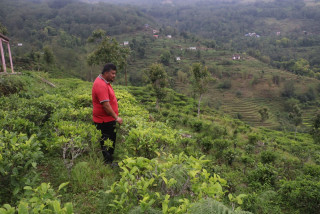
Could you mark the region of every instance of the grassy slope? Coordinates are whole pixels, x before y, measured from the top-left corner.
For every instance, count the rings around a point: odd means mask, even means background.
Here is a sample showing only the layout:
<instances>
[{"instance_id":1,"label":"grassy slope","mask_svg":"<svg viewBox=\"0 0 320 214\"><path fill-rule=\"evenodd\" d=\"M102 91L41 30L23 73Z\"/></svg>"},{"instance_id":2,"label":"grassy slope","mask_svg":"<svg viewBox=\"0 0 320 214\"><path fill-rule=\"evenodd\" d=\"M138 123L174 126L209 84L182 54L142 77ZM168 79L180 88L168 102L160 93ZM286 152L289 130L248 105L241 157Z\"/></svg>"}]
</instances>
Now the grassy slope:
<instances>
[{"instance_id":1,"label":"grassy slope","mask_svg":"<svg viewBox=\"0 0 320 214\"><path fill-rule=\"evenodd\" d=\"M266 191L276 191L281 184L280 179L294 179L303 173L304 165L314 165L318 160L319 145L313 144L311 137L307 134L298 134L295 138L294 133L252 128L218 111L208 108L203 109L203 116L201 120L196 119L196 101L168 89L168 96L162 104L161 112L155 109L155 98L149 88L139 87L116 87L116 93L124 94L128 89L141 104L122 101L126 108L121 110L121 114L129 121L134 120L130 109L140 109L138 118L148 117L148 113L155 119L162 121L173 130L179 129L180 134L189 133L192 137L181 142L178 150L184 151L187 155L199 157L204 154L210 160L207 169L220 175L228 181L228 191L233 194L246 193L250 194L255 192L259 200L264 200L263 196ZM73 201L76 213L94 213L103 212L103 208L111 201L104 201L103 192L108 189L112 183L118 179L118 171L104 166L101 161L100 154L96 146L94 153L86 153L77 160L71 177L69 178L59 151L46 153L46 158L42 160L38 167L42 181L52 183L54 187L58 187L62 182L70 181L70 185L63 197L63 201ZM40 98L46 94L65 96L77 103L77 100L84 96L86 104L90 96L91 83L74 80L52 80L59 88L53 89L36 79L33 75L22 78L29 83L22 96ZM263 151L272 151L275 155L275 159L270 162L277 177L275 187L264 186L261 190L248 185L248 175L258 172L257 165L261 160ZM127 155L124 142L129 133L123 132L118 139L116 154L117 160L121 161ZM230 143L227 148L219 148L211 139L223 139ZM272 199L265 200L266 206L280 206ZM235 155L230 165L226 151L230 151ZM244 164L243 157L250 157L254 162ZM258 135L257 141L250 142L250 135ZM153 122L146 121L151 127ZM83 166L87 171L81 171ZM147 113L143 108L149 109ZM213 131L220 133L214 135Z\"/></svg>"},{"instance_id":2,"label":"grassy slope","mask_svg":"<svg viewBox=\"0 0 320 214\"><path fill-rule=\"evenodd\" d=\"M119 41L126 40L130 41L130 38L135 38L139 41L144 35L147 41L145 58L131 61L128 68L129 75L134 76L141 76L139 81L143 81L143 70L148 68L150 64L159 61L161 54L165 51L170 51L172 52L170 65L165 67L172 79L172 87L179 92L192 96L192 92L187 81L180 82L176 72L180 70L185 73L189 73L189 66L196 62L204 62L217 81L211 85L209 91L204 99L204 104L221 110L234 116L238 115L244 121L254 126L262 126L270 128L281 128L282 120L288 123L284 116L279 119L279 115L285 115L284 107L284 103L286 99L281 96L285 82L293 80L298 95L306 92L310 86L315 89L320 83L319 80L307 77L298 76L288 72L272 68L265 64L243 53L240 61L232 61L233 52L227 50L211 49L207 49L198 42L190 40L185 40L179 37L168 39L164 35L155 40L151 38L152 33L149 31L144 31L131 36L117 38ZM309 106L303 107L303 124L308 127L317 109L317 101ZM258 112L262 107L268 107L270 115L269 119L263 123L260 122L260 116ZM218 85L226 81L231 81L231 89L219 89ZM186 48L193 46L200 47L200 59L197 55L197 51L187 51ZM279 85L273 83L272 78L277 75L280 79ZM181 56L181 61L175 62L174 57ZM320 98L318 95L317 97L318 103Z\"/></svg>"}]
</instances>

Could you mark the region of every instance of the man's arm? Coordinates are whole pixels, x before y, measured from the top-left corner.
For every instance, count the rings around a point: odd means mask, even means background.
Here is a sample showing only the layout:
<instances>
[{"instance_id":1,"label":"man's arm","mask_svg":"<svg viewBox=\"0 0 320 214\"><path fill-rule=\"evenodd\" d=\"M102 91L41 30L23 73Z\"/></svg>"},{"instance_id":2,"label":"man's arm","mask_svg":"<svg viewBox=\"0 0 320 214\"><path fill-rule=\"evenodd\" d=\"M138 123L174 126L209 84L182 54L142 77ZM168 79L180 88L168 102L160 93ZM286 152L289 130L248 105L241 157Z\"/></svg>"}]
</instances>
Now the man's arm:
<instances>
[{"instance_id":1,"label":"man's arm","mask_svg":"<svg viewBox=\"0 0 320 214\"><path fill-rule=\"evenodd\" d=\"M116 119L116 121L120 124L122 124L123 120L122 122L122 118L118 117L114 111L113 110L109 102L107 101L102 103L104 109L106 113Z\"/></svg>"}]
</instances>

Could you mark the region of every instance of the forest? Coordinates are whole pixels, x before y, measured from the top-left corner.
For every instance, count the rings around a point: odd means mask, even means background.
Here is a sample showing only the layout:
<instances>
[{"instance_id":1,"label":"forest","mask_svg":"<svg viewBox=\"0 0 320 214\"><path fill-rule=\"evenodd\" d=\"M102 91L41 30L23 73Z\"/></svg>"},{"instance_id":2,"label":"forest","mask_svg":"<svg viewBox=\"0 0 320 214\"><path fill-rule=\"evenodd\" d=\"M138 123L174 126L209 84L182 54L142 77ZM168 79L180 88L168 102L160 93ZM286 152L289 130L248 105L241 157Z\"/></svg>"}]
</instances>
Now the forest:
<instances>
[{"instance_id":1,"label":"forest","mask_svg":"<svg viewBox=\"0 0 320 214\"><path fill-rule=\"evenodd\" d=\"M319 22L320 2L316 0L259 1L179 0L166 1L158 0L89 1L67 0L1 0L0 5L0 33L9 37L16 75L0 73L0 214L27 213L150 213L190 213L237 214L264 213L273 214L284 213L309 214L320 213L320 28ZM118 68L116 80L113 86L118 100L120 116L125 122L117 127L117 140L115 150L115 158L120 167L104 164L99 143L101 134L92 123L92 83L106 62L114 62ZM4 46L6 62L9 57Z\"/></svg>"}]
</instances>

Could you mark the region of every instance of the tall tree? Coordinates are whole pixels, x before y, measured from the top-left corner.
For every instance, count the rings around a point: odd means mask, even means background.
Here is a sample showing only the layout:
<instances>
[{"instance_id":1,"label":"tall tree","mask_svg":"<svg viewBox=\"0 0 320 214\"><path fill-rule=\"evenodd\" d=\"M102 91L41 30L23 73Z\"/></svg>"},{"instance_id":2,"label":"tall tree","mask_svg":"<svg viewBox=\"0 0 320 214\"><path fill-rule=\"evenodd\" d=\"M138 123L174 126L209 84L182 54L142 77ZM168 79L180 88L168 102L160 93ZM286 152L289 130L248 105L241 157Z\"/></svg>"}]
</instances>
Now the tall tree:
<instances>
[{"instance_id":1,"label":"tall tree","mask_svg":"<svg viewBox=\"0 0 320 214\"><path fill-rule=\"evenodd\" d=\"M261 122L264 123L268 118L269 120L269 112L268 108L264 107L262 108L258 111L261 117Z\"/></svg>"},{"instance_id":2,"label":"tall tree","mask_svg":"<svg viewBox=\"0 0 320 214\"><path fill-rule=\"evenodd\" d=\"M49 65L53 64L54 62L54 55L51 48L49 46L45 46L43 50L44 51L43 58L46 64Z\"/></svg>"},{"instance_id":3,"label":"tall tree","mask_svg":"<svg viewBox=\"0 0 320 214\"><path fill-rule=\"evenodd\" d=\"M291 121L295 127L295 136L296 138L297 127L302 124L302 112L299 106L297 104L295 105L294 106L292 110L293 111L289 113L289 117Z\"/></svg>"},{"instance_id":4,"label":"tall tree","mask_svg":"<svg viewBox=\"0 0 320 214\"><path fill-rule=\"evenodd\" d=\"M147 75L152 85L152 87L156 95L156 108L159 109L159 102L166 96L164 88L166 87L168 81L167 80L168 77L166 72L162 64L155 63L151 65L147 71Z\"/></svg>"},{"instance_id":5,"label":"tall tree","mask_svg":"<svg viewBox=\"0 0 320 214\"><path fill-rule=\"evenodd\" d=\"M131 51L127 48L120 46L120 44L113 38L106 36L104 31L98 30L99 31L94 31L91 37L89 37L88 41L91 42L95 42L98 40L101 42L98 42L98 46L93 52L88 55L87 61L88 65L92 66L95 65L100 65L108 63L114 63L120 70L124 69L125 71L125 76L126 86L127 84L127 75L126 71L127 59Z\"/></svg>"},{"instance_id":6,"label":"tall tree","mask_svg":"<svg viewBox=\"0 0 320 214\"><path fill-rule=\"evenodd\" d=\"M212 78L209 73L206 66L203 66L199 63L195 63L191 66L190 70L191 76L191 82L195 95L196 93L199 97L198 106L198 118L200 115L200 106L202 98L204 93L207 92L209 83Z\"/></svg>"}]
</instances>

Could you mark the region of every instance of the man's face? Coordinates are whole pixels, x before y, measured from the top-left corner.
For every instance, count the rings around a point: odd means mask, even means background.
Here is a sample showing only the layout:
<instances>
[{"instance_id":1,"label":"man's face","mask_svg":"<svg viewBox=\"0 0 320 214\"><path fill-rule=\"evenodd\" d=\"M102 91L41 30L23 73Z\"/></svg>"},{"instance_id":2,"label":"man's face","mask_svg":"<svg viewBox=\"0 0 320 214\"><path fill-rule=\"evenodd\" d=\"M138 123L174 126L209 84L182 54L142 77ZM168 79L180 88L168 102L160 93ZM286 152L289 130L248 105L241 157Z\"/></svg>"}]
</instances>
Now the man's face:
<instances>
[{"instance_id":1,"label":"man's face","mask_svg":"<svg viewBox=\"0 0 320 214\"><path fill-rule=\"evenodd\" d=\"M106 72L106 78L105 79L109 82L113 82L115 79L116 75L116 71L114 70L109 71L111 72Z\"/></svg>"}]
</instances>

